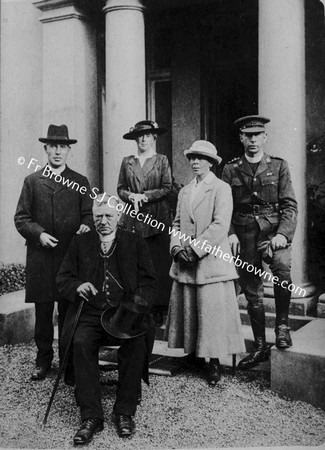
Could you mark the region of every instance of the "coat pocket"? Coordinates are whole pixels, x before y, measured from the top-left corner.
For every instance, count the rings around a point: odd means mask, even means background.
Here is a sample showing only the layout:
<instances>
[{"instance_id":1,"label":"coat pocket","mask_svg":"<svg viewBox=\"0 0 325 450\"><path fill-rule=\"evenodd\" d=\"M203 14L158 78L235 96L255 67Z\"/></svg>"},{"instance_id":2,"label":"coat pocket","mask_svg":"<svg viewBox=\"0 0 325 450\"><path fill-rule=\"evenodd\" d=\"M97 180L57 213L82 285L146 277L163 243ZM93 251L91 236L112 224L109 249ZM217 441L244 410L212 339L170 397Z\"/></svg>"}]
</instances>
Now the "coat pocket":
<instances>
[{"instance_id":1,"label":"coat pocket","mask_svg":"<svg viewBox=\"0 0 325 450\"><path fill-rule=\"evenodd\" d=\"M261 178L262 191L262 196L265 201L269 203L277 203L278 201L278 193L279 179L275 176L267 176L269 177L265 177Z\"/></svg>"}]
</instances>

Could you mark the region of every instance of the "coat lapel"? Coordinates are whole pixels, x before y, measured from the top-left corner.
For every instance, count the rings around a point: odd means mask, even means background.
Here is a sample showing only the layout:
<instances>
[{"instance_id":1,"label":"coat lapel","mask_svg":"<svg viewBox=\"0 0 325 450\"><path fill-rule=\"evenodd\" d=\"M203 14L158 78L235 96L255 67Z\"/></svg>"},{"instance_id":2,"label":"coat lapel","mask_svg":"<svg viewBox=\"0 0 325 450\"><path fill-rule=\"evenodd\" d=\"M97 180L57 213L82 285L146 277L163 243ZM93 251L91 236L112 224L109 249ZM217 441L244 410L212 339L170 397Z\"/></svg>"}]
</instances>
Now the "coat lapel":
<instances>
[{"instance_id":1,"label":"coat lapel","mask_svg":"<svg viewBox=\"0 0 325 450\"><path fill-rule=\"evenodd\" d=\"M144 176L145 177L149 176L148 175L154 167L156 163L157 159L157 156L155 155L145 160L144 164L142 168L142 172Z\"/></svg>"},{"instance_id":2,"label":"coat lapel","mask_svg":"<svg viewBox=\"0 0 325 450\"><path fill-rule=\"evenodd\" d=\"M191 183L185 187L184 188L183 197L183 201L187 212L192 219L194 219L192 207L190 203L190 194L192 187L192 183Z\"/></svg>"},{"instance_id":3,"label":"coat lapel","mask_svg":"<svg viewBox=\"0 0 325 450\"><path fill-rule=\"evenodd\" d=\"M119 268L119 272L122 280L122 284L125 289L128 290L129 284L129 278L128 274L132 272L132 267L130 255L130 244L129 240L125 234L122 235L123 232L118 228L116 237L117 241L117 248L116 246L117 254L117 259Z\"/></svg>"},{"instance_id":4,"label":"coat lapel","mask_svg":"<svg viewBox=\"0 0 325 450\"><path fill-rule=\"evenodd\" d=\"M254 174L252 169L245 156L242 156L238 162L238 168L242 173L247 175L251 178L254 177Z\"/></svg>"},{"instance_id":5,"label":"coat lapel","mask_svg":"<svg viewBox=\"0 0 325 450\"><path fill-rule=\"evenodd\" d=\"M199 191L196 196L195 195L192 205L192 209L194 213L196 209L197 209L202 202L204 198L208 191L210 191L212 187L212 183L211 180L209 183L205 184L203 180L202 184L203 183L201 187L200 186Z\"/></svg>"},{"instance_id":6,"label":"coat lapel","mask_svg":"<svg viewBox=\"0 0 325 450\"><path fill-rule=\"evenodd\" d=\"M47 165L43 167L40 173L40 179L42 184L48 188L53 191L55 191L57 186L56 187L57 183L52 179L51 179L47 176L43 175L43 173Z\"/></svg>"},{"instance_id":7,"label":"coat lapel","mask_svg":"<svg viewBox=\"0 0 325 450\"><path fill-rule=\"evenodd\" d=\"M57 193L64 189L71 189L71 186L70 188L62 183L65 180L69 180L70 183L73 179L73 173L69 167L67 165L65 169L61 174L60 174L62 178L61 182L56 183L57 187L56 185L55 193Z\"/></svg>"},{"instance_id":8,"label":"coat lapel","mask_svg":"<svg viewBox=\"0 0 325 450\"><path fill-rule=\"evenodd\" d=\"M130 159L128 163L129 165L130 171L132 171L135 176L141 184L145 184L145 180L144 177L143 172L138 159L134 157Z\"/></svg>"},{"instance_id":9,"label":"coat lapel","mask_svg":"<svg viewBox=\"0 0 325 450\"><path fill-rule=\"evenodd\" d=\"M268 163L270 162L270 158L267 154L263 154L263 156L262 158L255 174L255 178L256 177L262 173L266 170L268 169Z\"/></svg>"}]
</instances>

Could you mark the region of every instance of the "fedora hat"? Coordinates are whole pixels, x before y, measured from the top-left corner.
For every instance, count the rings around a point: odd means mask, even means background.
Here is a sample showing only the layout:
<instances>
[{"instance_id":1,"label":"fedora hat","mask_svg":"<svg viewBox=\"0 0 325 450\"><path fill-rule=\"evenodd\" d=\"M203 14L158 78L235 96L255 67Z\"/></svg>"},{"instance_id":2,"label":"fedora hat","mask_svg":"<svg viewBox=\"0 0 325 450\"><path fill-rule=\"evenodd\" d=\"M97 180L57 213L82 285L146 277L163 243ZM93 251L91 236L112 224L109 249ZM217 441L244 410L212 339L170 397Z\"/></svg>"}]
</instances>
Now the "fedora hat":
<instances>
[{"instance_id":1,"label":"fedora hat","mask_svg":"<svg viewBox=\"0 0 325 450\"><path fill-rule=\"evenodd\" d=\"M238 119L234 121L234 125L242 132L252 133L257 132L257 133L264 132L265 130L265 124L271 121L267 118L263 116L257 115L251 115L249 116L245 116Z\"/></svg>"},{"instance_id":2,"label":"fedora hat","mask_svg":"<svg viewBox=\"0 0 325 450\"><path fill-rule=\"evenodd\" d=\"M39 142L45 143L54 142L60 144L67 144L67 145L76 143L78 141L75 139L69 139L68 131L68 127L65 125L55 126L57 125L50 124L48 128L47 138L39 138Z\"/></svg>"},{"instance_id":3,"label":"fedora hat","mask_svg":"<svg viewBox=\"0 0 325 450\"><path fill-rule=\"evenodd\" d=\"M146 306L136 304L132 302L122 302L112 317L110 314L110 308L104 311L101 316L101 323L106 332L115 337L121 339L130 339L141 335L147 332L149 328L148 314L148 307Z\"/></svg>"},{"instance_id":4,"label":"fedora hat","mask_svg":"<svg viewBox=\"0 0 325 450\"><path fill-rule=\"evenodd\" d=\"M150 133L158 135L164 134L167 130L168 129L163 128L159 128L158 124L156 122L149 120L144 120L135 124L135 126L130 128L128 133L124 134L123 138L127 140L135 140L137 137L147 133Z\"/></svg>"},{"instance_id":5,"label":"fedora hat","mask_svg":"<svg viewBox=\"0 0 325 450\"><path fill-rule=\"evenodd\" d=\"M219 164L223 161L221 157L217 155L217 150L215 146L211 143L207 141L203 140L198 140L193 143L190 148L184 151L184 155L189 159L191 154L204 156L210 159Z\"/></svg>"}]
</instances>

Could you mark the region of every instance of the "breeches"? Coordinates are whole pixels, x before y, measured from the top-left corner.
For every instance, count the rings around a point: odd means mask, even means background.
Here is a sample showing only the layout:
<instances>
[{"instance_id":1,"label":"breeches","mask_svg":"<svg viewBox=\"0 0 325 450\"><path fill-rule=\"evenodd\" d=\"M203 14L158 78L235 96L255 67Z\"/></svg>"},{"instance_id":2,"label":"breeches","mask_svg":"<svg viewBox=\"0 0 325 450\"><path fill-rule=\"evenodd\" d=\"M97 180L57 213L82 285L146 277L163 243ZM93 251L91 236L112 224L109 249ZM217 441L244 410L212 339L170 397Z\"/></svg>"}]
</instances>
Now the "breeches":
<instances>
[{"instance_id":1,"label":"breeches","mask_svg":"<svg viewBox=\"0 0 325 450\"><path fill-rule=\"evenodd\" d=\"M270 280L270 276L266 275L265 277L261 276L264 270L262 264L262 260L261 253L257 251L257 246L259 242L260 229L258 223L255 221L248 221L244 227L239 227L235 230L240 241L241 247L240 258L243 262L239 270L240 279L240 283L250 307L258 307L262 305L264 293L263 282ZM288 294L290 300L290 293L286 287L291 284L291 245L286 248L277 250L273 252L272 262L268 265L273 275L279 279L274 281L274 293L276 303L285 297L287 300Z\"/></svg>"}]
</instances>

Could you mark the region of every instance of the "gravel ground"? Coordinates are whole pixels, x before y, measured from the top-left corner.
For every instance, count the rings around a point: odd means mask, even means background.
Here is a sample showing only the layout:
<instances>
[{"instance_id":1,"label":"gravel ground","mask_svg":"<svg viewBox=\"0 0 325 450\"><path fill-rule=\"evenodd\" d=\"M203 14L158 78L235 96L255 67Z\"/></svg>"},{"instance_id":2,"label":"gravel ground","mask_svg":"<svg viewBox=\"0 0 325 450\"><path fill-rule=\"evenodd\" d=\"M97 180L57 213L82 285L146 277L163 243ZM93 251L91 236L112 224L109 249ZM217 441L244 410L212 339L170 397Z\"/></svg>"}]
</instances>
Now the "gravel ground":
<instances>
[{"instance_id":1,"label":"gravel ground","mask_svg":"<svg viewBox=\"0 0 325 450\"><path fill-rule=\"evenodd\" d=\"M194 369L184 371L173 377L151 376L151 387L143 386L143 401L137 412L136 419L137 431L132 440L121 440L117 435L111 420L111 414L115 393L115 385L103 385L103 402L106 421L104 431L96 435L94 439L87 449L145 449L207 448L265 446L313 446L322 444L325 440L325 412L305 403L281 398L270 391L269 375L256 372L233 375L227 370L216 388L210 388L206 383L202 373ZM79 424L79 413L74 401L73 388L60 384L45 430L42 429L41 425L57 372L58 361L54 360L54 367L46 380L39 382L29 382L29 377L34 365L35 349L34 344L0 347L1 384L0 427L0 448L21 448L60 449L73 447L72 441ZM102 372L103 381L116 380L116 372Z\"/></svg>"}]
</instances>

